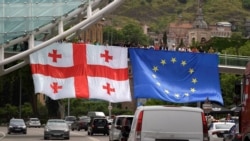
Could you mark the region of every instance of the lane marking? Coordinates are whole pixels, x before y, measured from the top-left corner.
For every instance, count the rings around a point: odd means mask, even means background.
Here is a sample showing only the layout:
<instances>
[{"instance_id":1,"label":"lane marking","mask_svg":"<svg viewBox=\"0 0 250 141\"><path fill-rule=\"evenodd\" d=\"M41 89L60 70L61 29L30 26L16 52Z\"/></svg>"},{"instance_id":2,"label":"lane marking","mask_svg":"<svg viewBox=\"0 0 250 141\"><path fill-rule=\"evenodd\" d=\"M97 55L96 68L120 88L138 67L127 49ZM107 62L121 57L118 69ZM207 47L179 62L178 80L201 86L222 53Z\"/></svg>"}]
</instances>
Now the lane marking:
<instances>
[{"instance_id":1,"label":"lane marking","mask_svg":"<svg viewBox=\"0 0 250 141\"><path fill-rule=\"evenodd\" d=\"M6 135L5 133L0 131L0 134L4 136L0 136L0 140L4 139Z\"/></svg>"}]
</instances>

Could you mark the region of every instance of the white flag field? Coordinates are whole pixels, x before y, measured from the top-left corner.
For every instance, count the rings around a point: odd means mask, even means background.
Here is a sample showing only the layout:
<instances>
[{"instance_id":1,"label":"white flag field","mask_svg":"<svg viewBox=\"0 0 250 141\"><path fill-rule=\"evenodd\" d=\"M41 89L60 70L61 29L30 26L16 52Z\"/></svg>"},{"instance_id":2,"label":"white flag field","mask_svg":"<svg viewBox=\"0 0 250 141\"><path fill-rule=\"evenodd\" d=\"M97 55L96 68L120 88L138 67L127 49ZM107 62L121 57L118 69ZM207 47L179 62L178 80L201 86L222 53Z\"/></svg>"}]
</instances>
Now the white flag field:
<instances>
[{"instance_id":1,"label":"white flag field","mask_svg":"<svg viewBox=\"0 0 250 141\"><path fill-rule=\"evenodd\" d=\"M44 94L54 100L68 98L97 99L103 100L115 103L120 102L127 102L131 101L131 95L129 82L128 59L128 49L123 47L86 44L78 43L54 43L30 55L30 65L35 89L35 93L39 93Z\"/></svg>"}]
</instances>

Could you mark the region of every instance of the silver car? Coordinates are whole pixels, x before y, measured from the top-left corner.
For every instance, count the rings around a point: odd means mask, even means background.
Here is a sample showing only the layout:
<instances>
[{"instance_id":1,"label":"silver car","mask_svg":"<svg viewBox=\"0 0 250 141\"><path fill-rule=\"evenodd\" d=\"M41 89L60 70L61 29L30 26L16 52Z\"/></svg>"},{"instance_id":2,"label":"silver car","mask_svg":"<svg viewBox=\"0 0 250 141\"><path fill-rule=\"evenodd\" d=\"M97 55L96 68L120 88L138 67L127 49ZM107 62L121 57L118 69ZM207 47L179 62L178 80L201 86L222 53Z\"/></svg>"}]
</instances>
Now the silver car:
<instances>
[{"instance_id":1,"label":"silver car","mask_svg":"<svg viewBox=\"0 0 250 141\"><path fill-rule=\"evenodd\" d=\"M27 122L27 127L36 127L40 128L41 126L40 120L37 118L29 118L29 120Z\"/></svg>"},{"instance_id":2,"label":"silver car","mask_svg":"<svg viewBox=\"0 0 250 141\"><path fill-rule=\"evenodd\" d=\"M45 140L53 138L59 138L66 139L70 139L70 129L68 125L65 121L66 120L60 119L49 119L46 124L44 130L44 138Z\"/></svg>"}]
</instances>

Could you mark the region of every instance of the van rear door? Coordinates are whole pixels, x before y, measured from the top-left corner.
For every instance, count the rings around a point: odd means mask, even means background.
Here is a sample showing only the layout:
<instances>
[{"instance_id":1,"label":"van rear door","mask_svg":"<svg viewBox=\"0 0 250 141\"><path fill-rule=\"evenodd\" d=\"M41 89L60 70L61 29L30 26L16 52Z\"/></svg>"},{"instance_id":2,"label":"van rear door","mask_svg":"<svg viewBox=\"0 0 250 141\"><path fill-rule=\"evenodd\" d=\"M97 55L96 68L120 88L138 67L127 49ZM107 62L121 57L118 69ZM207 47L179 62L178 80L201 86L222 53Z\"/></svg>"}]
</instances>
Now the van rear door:
<instances>
[{"instance_id":1,"label":"van rear door","mask_svg":"<svg viewBox=\"0 0 250 141\"><path fill-rule=\"evenodd\" d=\"M201 112L182 111L164 110L163 111L147 110L148 111L144 111L141 134L141 140L146 141L152 140L157 141L155 140L167 139L184 140L182 139L191 140L199 140L203 140L203 128L202 121Z\"/></svg>"}]
</instances>

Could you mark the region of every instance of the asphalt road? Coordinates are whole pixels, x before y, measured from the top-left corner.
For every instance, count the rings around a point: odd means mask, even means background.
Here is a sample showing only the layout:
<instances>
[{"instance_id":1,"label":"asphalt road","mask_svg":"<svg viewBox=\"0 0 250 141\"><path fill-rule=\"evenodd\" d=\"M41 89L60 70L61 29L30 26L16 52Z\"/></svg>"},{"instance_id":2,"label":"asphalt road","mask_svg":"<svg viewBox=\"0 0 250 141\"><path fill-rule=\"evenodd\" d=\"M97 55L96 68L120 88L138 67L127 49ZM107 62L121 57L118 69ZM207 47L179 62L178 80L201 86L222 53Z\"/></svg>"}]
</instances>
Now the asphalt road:
<instances>
[{"instance_id":1,"label":"asphalt road","mask_svg":"<svg viewBox=\"0 0 250 141\"><path fill-rule=\"evenodd\" d=\"M0 141L17 141L15 140L22 141L39 141L44 140L43 137L43 128L28 128L26 136L25 134L7 134L7 127L0 127ZM70 134L70 141L77 141L81 140L88 141L107 141L109 140L109 136L99 135L98 134L93 136L88 136L86 131L82 130L80 131L71 131Z\"/></svg>"}]
</instances>

